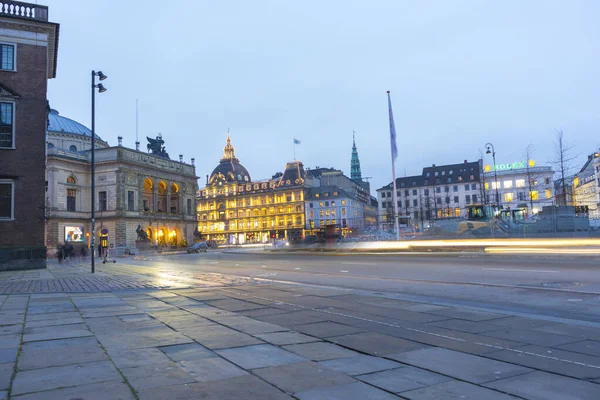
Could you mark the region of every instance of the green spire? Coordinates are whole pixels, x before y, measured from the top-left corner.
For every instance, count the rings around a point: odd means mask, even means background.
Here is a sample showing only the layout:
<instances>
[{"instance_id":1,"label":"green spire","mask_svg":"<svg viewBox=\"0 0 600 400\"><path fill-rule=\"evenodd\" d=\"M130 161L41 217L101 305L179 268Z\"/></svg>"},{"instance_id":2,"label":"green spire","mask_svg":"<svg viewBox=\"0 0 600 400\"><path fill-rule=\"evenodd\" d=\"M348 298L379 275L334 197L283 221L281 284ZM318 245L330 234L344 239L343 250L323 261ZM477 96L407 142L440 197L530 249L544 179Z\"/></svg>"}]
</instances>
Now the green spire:
<instances>
[{"instance_id":1,"label":"green spire","mask_svg":"<svg viewBox=\"0 0 600 400\"><path fill-rule=\"evenodd\" d=\"M355 133L353 129L353 143L351 161L351 179L357 181L362 181L361 170L359 158L355 141Z\"/></svg>"}]
</instances>

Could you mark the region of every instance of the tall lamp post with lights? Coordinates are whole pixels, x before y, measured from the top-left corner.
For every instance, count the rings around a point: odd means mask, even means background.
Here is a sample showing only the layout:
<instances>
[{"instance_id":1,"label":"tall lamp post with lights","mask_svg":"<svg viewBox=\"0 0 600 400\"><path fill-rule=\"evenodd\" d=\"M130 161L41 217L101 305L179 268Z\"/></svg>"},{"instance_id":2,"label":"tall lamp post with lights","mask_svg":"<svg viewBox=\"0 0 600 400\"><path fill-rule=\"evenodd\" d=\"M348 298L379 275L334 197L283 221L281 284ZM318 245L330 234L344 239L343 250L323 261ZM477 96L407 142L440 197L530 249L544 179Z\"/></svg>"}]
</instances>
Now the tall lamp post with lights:
<instances>
[{"instance_id":1,"label":"tall lamp post with lights","mask_svg":"<svg viewBox=\"0 0 600 400\"><path fill-rule=\"evenodd\" d=\"M493 160L494 177L495 183L495 188L496 204L499 211L500 205L498 186L497 173L495 154L495 150L493 144L489 143L486 143L486 154L492 154Z\"/></svg>"},{"instance_id":2,"label":"tall lamp post with lights","mask_svg":"<svg viewBox=\"0 0 600 400\"><path fill-rule=\"evenodd\" d=\"M91 250L91 273L95 273L95 94L96 88L100 94L101 93L105 92L106 88L100 83L96 84L96 76L101 81L105 80L108 77L101 72L103 71L97 71L92 70L91 73L91 146Z\"/></svg>"}]
</instances>

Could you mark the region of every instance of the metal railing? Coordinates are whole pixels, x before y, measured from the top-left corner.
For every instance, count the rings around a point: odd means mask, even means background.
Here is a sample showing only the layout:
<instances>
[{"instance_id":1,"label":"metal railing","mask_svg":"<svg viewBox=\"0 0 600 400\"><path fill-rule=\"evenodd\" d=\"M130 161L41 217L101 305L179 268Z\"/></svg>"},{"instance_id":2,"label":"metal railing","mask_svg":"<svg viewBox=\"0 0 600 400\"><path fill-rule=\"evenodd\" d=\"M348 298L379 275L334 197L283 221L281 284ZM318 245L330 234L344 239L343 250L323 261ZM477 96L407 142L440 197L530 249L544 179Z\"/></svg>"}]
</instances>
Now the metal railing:
<instances>
[{"instance_id":1,"label":"metal railing","mask_svg":"<svg viewBox=\"0 0 600 400\"><path fill-rule=\"evenodd\" d=\"M48 21L48 7L29 3L14 1L0 1L0 17L11 17L31 19L42 21Z\"/></svg>"}]
</instances>

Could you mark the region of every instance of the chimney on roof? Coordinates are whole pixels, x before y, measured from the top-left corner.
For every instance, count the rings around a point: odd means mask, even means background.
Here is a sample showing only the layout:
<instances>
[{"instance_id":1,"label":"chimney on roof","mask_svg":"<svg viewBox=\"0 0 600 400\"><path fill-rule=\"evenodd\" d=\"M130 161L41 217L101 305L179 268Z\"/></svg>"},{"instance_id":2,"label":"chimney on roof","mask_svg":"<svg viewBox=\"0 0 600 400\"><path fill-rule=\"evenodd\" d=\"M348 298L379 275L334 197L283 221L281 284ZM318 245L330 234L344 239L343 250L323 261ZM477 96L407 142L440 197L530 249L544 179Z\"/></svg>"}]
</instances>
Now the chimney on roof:
<instances>
[{"instance_id":1,"label":"chimney on roof","mask_svg":"<svg viewBox=\"0 0 600 400\"><path fill-rule=\"evenodd\" d=\"M464 163L467 164L468 163L467 160L464 160Z\"/></svg>"},{"instance_id":2,"label":"chimney on roof","mask_svg":"<svg viewBox=\"0 0 600 400\"><path fill-rule=\"evenodd\" d=\"M435 164L432 164L432 167L435 168Z\"/></svg>"},{"instance_id":3,"label":"chimney on roof","mask_svg":"<svg viewBox=\"0 0 600 400\"><path fill-rule=\"evenodd\" d=\"M194 166L195 166L195 158L191 158L191 165Z\"/></svg>"},{"instance_id":4,"label":"chimney on roof","mask_svg":"<svg viewBox=\"0 0 600 400\"><path fill-rule=\"evenodd\" d=\"M122 145L122 141L123 137L122 136L118 136L118 146L121 147Z\"/></svg>"},{"instance_id":5,"label":"chimney on roof","mask_svg":"<svg viewBox=\"0 0 600 400\"><path fill-rule=\"evenodd\" d=\"M208 187L209 181L209 176L207 173L206 178L206 184Z\"/></svg>"},{"instance_id":6,"label":"chimney on roof","mask_svg":"<svg viewBox=\"0 0 600 400\"><path fill-rule=\"evenodd\" d=\"M139 151L140 143L141 142L137 141L135 142L136 150L137 151Z\"/></svg>"},{"instance_id":7,"label":"chimney on roof","mask_svg":"<svg viewBox=\"0 0 600 400\"><path fill-rule=\"evenodd\" d=\"M179 161L182 162L183 162L183 154L179 154Z\"/></svg>"}]
</instances>

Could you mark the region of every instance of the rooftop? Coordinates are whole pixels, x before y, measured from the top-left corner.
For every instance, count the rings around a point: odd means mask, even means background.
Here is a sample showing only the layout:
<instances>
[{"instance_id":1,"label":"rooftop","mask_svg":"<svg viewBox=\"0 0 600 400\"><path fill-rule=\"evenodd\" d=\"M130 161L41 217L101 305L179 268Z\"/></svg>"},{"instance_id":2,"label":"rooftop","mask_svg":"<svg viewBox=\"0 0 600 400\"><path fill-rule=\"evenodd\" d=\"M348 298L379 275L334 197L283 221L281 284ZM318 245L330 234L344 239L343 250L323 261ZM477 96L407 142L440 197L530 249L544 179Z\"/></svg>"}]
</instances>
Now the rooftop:
<instances>
[{"instance_id":1,"label":"rooftop","mask_svg":"<svg viewBox=\"0 0 600 400\"><path fill-rule=\"evenodd\" d=\"M31 19L41 21L48 21L48 6L16 1L0 1L0 16L5 17L9 17L25 19Z\"/></svg>"}]
</instances>

